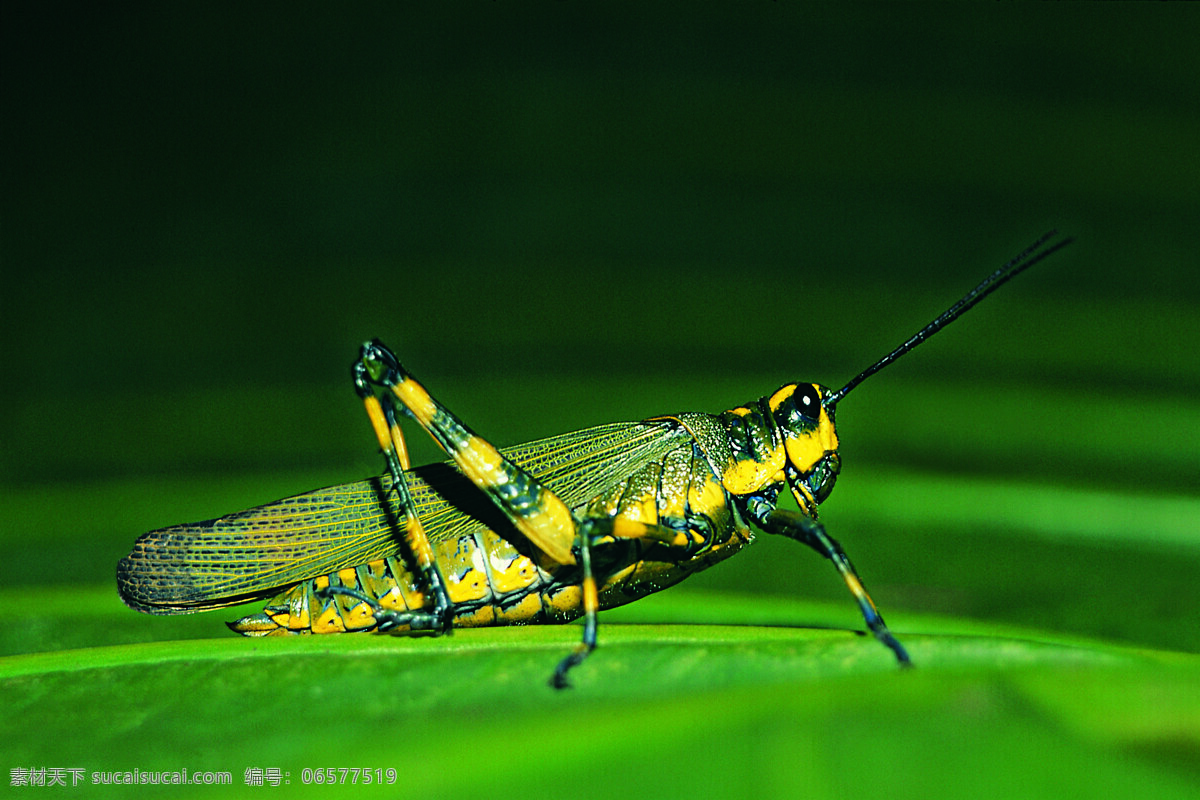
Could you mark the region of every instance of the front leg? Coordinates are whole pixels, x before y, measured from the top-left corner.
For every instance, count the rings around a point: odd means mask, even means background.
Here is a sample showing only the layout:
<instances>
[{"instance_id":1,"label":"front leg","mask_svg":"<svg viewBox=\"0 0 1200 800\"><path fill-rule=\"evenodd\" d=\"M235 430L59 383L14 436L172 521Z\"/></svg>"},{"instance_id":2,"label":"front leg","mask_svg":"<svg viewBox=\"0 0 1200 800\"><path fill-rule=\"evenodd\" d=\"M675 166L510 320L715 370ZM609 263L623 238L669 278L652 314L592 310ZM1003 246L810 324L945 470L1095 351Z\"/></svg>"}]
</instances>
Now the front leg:
<instances>
[{"instance_id":1,"label":"front leg","mask_svg":"<svg viewBox=\"0 0 1200 800\"><path fill-rule=\"evenodd\" d=\"M911 666L911 661L906 650L889 630L849 559L837 541L828 535L823 525L815 519L793 511L776 508L762 514L755 521L764 531L785 536L805 544L832 561L860 608L867 626L878 640L893 651L901 666Z\"/></svg>"}]
</instances>

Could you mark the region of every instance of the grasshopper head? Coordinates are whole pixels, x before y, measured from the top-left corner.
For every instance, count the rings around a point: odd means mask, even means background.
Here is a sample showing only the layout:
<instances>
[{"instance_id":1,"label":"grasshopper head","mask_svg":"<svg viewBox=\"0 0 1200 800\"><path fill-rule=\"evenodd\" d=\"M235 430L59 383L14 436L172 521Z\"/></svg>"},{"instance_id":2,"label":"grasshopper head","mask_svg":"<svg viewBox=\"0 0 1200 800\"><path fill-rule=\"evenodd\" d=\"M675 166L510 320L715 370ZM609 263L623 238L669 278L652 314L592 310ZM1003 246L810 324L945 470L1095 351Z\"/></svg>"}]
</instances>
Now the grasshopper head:
<instances>
[{"instance_id":1,"label":"grasshopper head","mask_svg":"<svg viewBox=\"0 0 1200 800\"><path fill-rule=\"evenodd\" d=\"M828 497L833 488L840 469L840 460L832 406L826 406L825 399L831 394L829 389L818 384L789 384L776 391L767 401L778 429L783 436L787 463L786 471L789 487L801 510L809 516L816 516L816 506Z\"/></svg>"}]
</instances>

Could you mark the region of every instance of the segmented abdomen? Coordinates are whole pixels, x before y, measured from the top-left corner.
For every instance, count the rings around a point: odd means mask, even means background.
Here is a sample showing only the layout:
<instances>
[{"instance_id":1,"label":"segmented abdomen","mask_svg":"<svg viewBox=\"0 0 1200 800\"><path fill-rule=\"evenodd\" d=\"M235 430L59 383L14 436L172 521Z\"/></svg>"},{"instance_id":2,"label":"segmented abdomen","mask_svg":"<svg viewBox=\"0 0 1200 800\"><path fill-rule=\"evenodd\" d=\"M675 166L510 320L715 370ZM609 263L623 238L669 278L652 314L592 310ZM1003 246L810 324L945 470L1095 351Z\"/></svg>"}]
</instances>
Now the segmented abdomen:
<instances>
[{"instance_id":1,"label":"segmented abdomen","mask_svg":"<svg viewBox=\"0 0 1200 800\"><path fill-rule=\"evenodd\" d=\"M435 558L443 574L455 610L454 627L475 627L542 622L566 622L581 614L579 587L563 582L520 553L509 542L489 530L481 528L460 537L434 544ZM327 592L330 587L344 587L361 593L384 609L398 611L427 609L426 596L417 579L401 557L393 556L304 581L272 599L262 611L229 624L234 631L250 636L371 631L378 626L370 604L350 594ZM392 630L401 634L408 629L402 626Z\"/></svg>"}]
</instances>

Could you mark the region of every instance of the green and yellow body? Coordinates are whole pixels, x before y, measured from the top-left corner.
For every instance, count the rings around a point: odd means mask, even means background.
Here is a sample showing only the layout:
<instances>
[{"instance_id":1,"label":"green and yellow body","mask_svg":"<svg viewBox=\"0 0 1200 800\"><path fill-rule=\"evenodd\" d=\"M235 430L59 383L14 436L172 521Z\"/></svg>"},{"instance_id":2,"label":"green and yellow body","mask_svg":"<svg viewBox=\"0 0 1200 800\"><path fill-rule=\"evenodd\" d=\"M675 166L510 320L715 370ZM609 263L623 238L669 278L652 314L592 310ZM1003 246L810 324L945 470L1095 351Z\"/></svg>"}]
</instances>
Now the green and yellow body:
<instances>
[{"instance_id":1,"label":"green and yellow body","mask_svg":"<svg viewBox=\"0 0 1200 800\"><path fill-rule=\"evenodd\" d=\"M367 342L355 367L355 381L390 469L381 477L312 492L212 520L150 531L118 565L118 587L123 600L134 609L155 614L191 613L270 597L263 611L229 624L248 637L364 631L448 633L452 628L585 620L583 642L559 664L551 684L566 687L566 674L596 646L596 613L663 589L736 553L753 539L750 525L799 540L829 558L843 576L873 633L905 664L909 656L888 631L843 551L816 520L817 506L832 490L841 465L828 389L816 384L788 384L769 396L718 415L688 413L586 429L502 450L481 439L414 380L381 342ZM450 454L451 461L411 469L397 419L402 413L413 417ZM789 488L801 511L777 510L778 493Z\"/></svg>"},{"instance_id":2,"label":"green and yellow body","mask_svg":"<svg viewBox=\"0 0 1200 800\"><path fill-rule=\"evenodd\" d=\"M368 631L378 628L374 605L397 612L429 608L429 594L397 534L398 516L391 508L391 478L387 475L307 493L213 520L152 531L141 538L119 567L119 587L126 604L148 613L175 614L214 609L273 595L262 612L230 624L235 631L251 636ZM754 538L731 489L763 488L761 477L782 479L783 442L764 453L733 453L725 421L743 429L750 410L741 407L720 417L700 414L600 426L500 451L564 499L574 518L605 521L605 531L592 538L600 609L615 607L660 590L735 553ZM421 519L453 605L453 626L470 627L571 621L584 613L579 567L548 559L448 461L406 471L413 511ZM623 524L647 523L674 534L674 542L621 536ZM726 465L719 477L700 440ZM366 602L350 593L329 592L330 586L352 589L374 602Z\"/></svg>"}]
</instances>

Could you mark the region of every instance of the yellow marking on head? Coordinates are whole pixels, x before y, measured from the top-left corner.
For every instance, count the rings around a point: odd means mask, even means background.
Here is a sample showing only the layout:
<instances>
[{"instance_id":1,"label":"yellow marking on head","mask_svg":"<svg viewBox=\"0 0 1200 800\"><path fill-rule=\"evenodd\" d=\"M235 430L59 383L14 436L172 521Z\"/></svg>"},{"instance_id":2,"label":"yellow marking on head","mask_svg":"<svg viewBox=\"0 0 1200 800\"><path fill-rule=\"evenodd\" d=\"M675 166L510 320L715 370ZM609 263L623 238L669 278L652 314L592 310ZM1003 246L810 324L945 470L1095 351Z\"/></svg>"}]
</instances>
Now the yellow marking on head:
<instances>
[{"instance_id":1,"label":"yellow marking on head","mask_svg":"<svg viewBox=\"0 0 1200 800\"><path fill-rule=\"evenodd\" d=\"M731 409L729 409L729 413L739 416L746 416L752 413L750 408L742 406L744 407L738 407Z\"/></svg>"},{"instance_id":2,"label":"yellow marking on head","mask_svg":"<svg viewBox=\"0 0 1200 800\"><path fill-rule=\"evenodd\" d=\"M839 443L835 426L825 410L823 409L821 414L819 431L827 451L837 451L839 447Z\"/></svg>"},{"instance_id":3,"label":"yellow marking on head","mask_svg":"<svg viewBox=\"0 0 1200 800\"><path fill-rule=\"evenodd\" d=\"M838 451L839 443L834 424L826 411L821 409L817 427L813 430L798 434L792 433L784 438L788 462L799 472L806 474L828 453Z\"/></svg>"},{"instance_id":4,"label":"yellow marking on head","mask_svg":"<svg viewBox=\"0 0 1200 800\"><path fill-rule=\"evenodd\" d=\"M790 436L785 439L785 445L788 461L797 470L802 473L807 474L825 454L825 448L816 436L809 435L802 435L798 436Z\"/></svg>"},{"instance_id":5,"label":"yellow marking on head","mask_svg":"<svg viewBox=\"0 0 1200 800\"><path fill-rule=\"evenodd\" d=\"M839 444L835 426L832 419L830 418L828 410L822 407L819 414L816 434L827 451L837 451Z\"/></svg>"},{"instance_id":6,"label":"yellow marking on head","mask_svg":"<svg viewBox=\"0 0 1200 800\"><path fill-rule=\"evenodd\" d=\"M780 406L794 394L797 388L797 384L790 384L779 388L768 400L768 407L773 412L777 411Z\"/></svg>"},{"instance_id":7,"label":"yellow marking on head","mask_svg":"<svg viewBox=\"0 0 1200 800\"><path fill-rule=\"evenodd\" d=\"M783 447L774 447L765 462L758 462L751 458L742 459L729 465L722 476L722 482L726 490L735 495L744 495L758 490L772 479L774 475L782 471L788 455Z\"/></svg>"}]
</instances>

